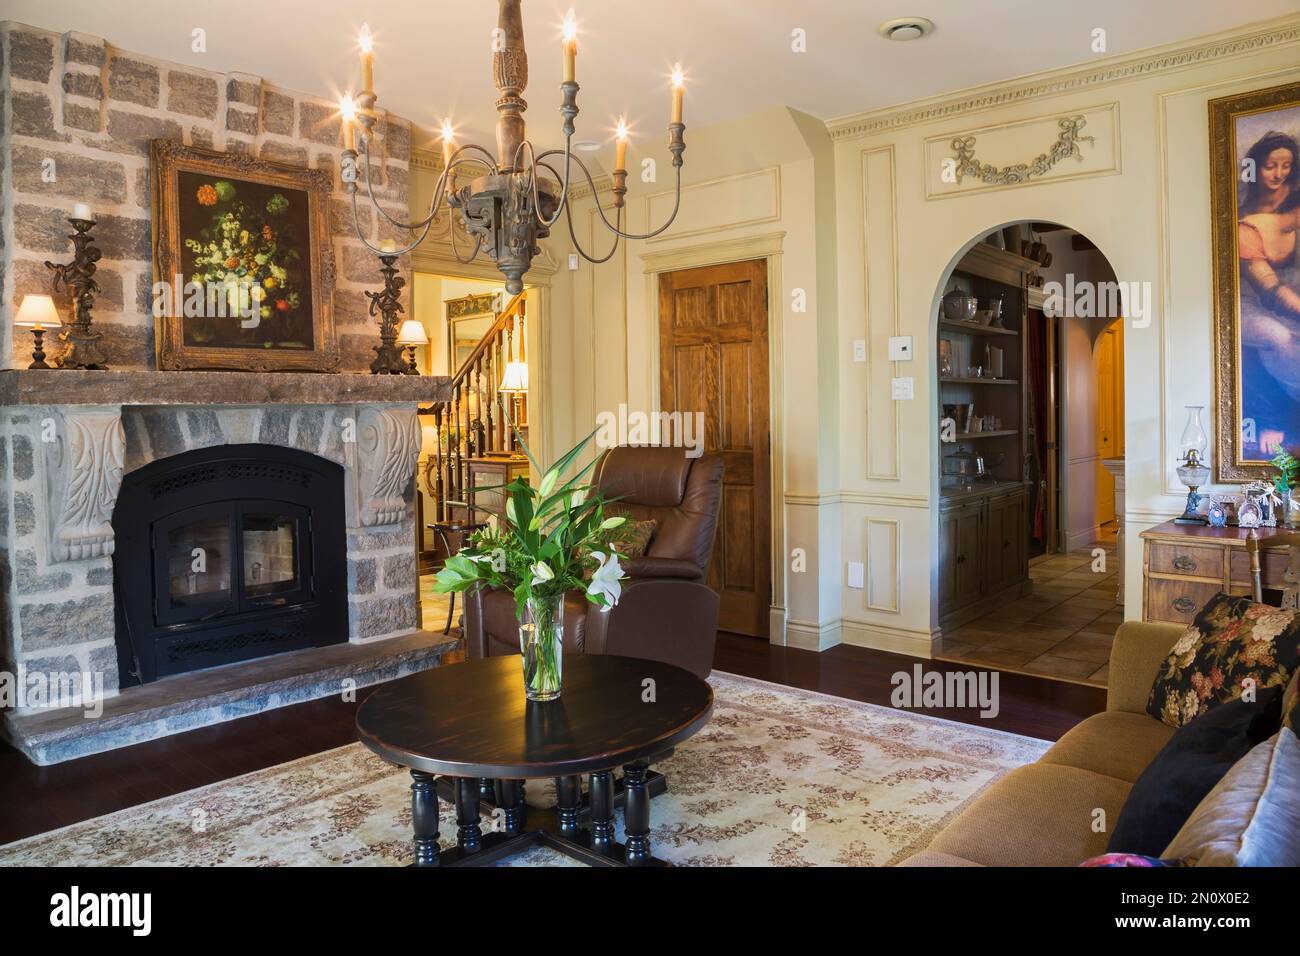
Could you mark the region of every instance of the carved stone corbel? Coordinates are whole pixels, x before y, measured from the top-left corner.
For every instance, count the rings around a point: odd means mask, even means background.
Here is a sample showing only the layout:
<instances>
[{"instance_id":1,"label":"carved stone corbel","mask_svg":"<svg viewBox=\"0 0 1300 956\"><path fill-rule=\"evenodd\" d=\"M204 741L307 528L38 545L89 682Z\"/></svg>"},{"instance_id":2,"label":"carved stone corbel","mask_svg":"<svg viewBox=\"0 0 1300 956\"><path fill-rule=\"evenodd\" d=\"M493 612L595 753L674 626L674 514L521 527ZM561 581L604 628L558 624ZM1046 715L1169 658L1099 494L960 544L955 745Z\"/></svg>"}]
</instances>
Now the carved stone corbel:
<instances>
[{"instance_id":1,"label":"carved stone corbel","mask_svg":"<svg viewBox=\"0 0 1300 956\"><path fill-rule=\"evenodd\" d=\"M421 438L416 407L362 406L357 409L354 441L347 443L348 523L350 527L374 527L399 524L408 514L405 492L414 474L421 444Z\"/></svg>"},{"instance_id":2,"label":"carved stone corbel","mask_svg":"<svg viewBox=\"0 0 1300 956\"><path fill-rule=\"evenodd\" d=\"M51 563L113 555L114 535L111 519L124 471L125 446L120 407L56 409L39 423L36 439L44 449L46 508L41 509L46 527L48 556Z\"/></svg>"}]
</instances>

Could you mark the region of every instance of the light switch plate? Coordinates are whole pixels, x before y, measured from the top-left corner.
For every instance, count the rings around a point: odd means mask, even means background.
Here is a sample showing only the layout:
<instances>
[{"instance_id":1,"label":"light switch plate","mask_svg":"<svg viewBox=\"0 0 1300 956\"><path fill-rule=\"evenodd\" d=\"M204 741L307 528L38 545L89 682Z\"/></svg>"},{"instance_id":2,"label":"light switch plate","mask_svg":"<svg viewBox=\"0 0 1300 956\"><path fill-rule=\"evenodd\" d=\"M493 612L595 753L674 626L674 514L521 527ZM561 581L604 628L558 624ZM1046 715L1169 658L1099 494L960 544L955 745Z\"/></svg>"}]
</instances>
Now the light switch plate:
<instances>
[{"instance_id":1,"label":"light switch plate","mask_svg":"<svg viewBox=\"0 0 1300 956\"><path fill-rule=\"evenodd\" d=\"M857 339L853 341L853 361L860 363L866 361L866 339Z\"/></svg>"},{"instance_id":2,"label":"light switch plate","mask_svg":"<svg viewBox=\"0 0 1300 956\"><path fill-rule=\"evenodd\" d=\"M847 563L847 579L848 587L854 589L862 589L864 586L864 564L860 562L855 562L851 561Z\"/></svg>"},{"instance_id":3,"label":"light switch plate","mask_svg":"<svg viewBox=\"0 0 1300 956\"><path fill-rule=\"evenodd\" d=\"M889 357L891 361L910 361L913 357L913 336L894 336L889 338Z\"/></svg>"},{"instance_id":4,"label":"light switch plate","mask_svg":"<svg viewBox=\"0 0 1300 956\"><path fill-rule=\"evenodd\" d=\"M568 254L568 269L571 271L575 271L579 269L579 256L575 253Z\"/></svg>"},{"instance_id":5,"label":"light switch plate","mask_svg":"<svg viewBox=\"0 0 1300 956\"><path fill-rule=\"evenodd\" d=\"M903 377L891 379L892 398L895 400L912 400L914 397L914 379L911 377Z\"/></svg>"}]
</instances>

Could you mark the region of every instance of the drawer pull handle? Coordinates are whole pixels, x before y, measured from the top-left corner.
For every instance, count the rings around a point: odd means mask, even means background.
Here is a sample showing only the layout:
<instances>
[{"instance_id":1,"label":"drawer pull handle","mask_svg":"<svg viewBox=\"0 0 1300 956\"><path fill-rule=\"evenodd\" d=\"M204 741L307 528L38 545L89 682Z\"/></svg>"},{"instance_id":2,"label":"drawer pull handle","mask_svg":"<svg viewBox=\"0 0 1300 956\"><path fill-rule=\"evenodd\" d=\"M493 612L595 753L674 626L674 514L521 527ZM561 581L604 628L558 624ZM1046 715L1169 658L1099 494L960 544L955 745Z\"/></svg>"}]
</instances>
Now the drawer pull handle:
<instances>
[{"instance_id":1,"label":"drawer pull handle","mask_svg":"<svg viewBox=\"0 0 1300 956\"><path fill-rule=\"evenodd\" d=\"M1195 571L1197 567L1197 562L1189 556L1183 555L1178 555L1173 562L1173 567L1177 570L1186 573L1190 573Z\"/></svg>"},{"instance_id":2,"label":"drawer pull handle","mask_svg":"<svg viewBox=\"0 0 1300 956\"><path fill-rule=\"evenodd\" d=\"M958 564L964 563L967 557L963 554L964 555L958 555L956 560Z\"/></svg>"},{"instance_id":3,"label":"drawer pull handle","mask_svg":"<svg viewBox=\"0 0 1300 956\"><path fill-rule=\"evenodd\" d=\"M1179 612L1185 614L1190 613L1196 609L1196 604L1194 600L1186 596L1182 596L1174 600L1172 603L1173 608Z\"/></svg>"}]
</instances>

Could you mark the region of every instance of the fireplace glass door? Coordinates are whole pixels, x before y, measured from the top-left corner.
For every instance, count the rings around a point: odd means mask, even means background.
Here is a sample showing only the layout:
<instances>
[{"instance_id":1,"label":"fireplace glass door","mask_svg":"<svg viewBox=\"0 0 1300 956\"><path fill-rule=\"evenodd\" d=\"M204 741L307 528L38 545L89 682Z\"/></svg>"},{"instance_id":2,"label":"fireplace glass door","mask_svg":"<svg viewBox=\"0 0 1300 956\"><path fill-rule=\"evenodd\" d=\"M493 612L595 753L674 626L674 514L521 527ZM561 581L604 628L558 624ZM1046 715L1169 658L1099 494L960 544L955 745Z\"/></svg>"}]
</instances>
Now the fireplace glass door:
<instances>
[{"instance_id":1,"label":"fireplace glass door","mask_svg":"<svg viewBox=\"0 0 1300 956\"><path fill-rule=\"evenodd\" d=\"M303 544L303 538L309 531L309 517L306 509L286 502L243 502L239 509L241 556L241 603L262 607L284 605L307 595L307 586L310 582L310 556Z\"/></svg>"},{"instance_id":2,"label":"fireplace glass door","mask_svg":"<svg viewBox=\"0 0 1300 956\"><path fill-rule=\"evenodd\" d=\"M298 604L311 599L310 517L307 509L289 502L256 500L212 503L185 510L162 519L155 526L155 611L157 625L169 625L211 620L258 610Z\"/></svg>"},{"instance_id":3,"label":"fireplace glass door","mask_svg":"<svg viewBox=\"0 0 1300 956\"><path fill-rule=\"evenodd\" d=\"M165 520L157 530L155 540L158 577L157 612L161 623L176 623L216 616L233 610L231 583L235 552L229 507L223 503L188 510Z\"/></svg>"}]
</instances>

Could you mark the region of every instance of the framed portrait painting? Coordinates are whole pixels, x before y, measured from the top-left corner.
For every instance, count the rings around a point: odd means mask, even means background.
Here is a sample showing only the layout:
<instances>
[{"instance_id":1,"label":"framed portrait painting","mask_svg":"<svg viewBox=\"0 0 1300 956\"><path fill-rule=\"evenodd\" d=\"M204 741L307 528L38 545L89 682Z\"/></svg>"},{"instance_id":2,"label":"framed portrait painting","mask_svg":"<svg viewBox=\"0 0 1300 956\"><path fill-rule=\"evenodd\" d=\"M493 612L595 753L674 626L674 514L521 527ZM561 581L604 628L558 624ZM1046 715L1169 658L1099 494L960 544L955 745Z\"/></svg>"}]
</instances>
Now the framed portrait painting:
<instances>
[{"instance_id":1,"label":"framed portrait painting","mask_svg":"<svg viewBox=\"0 0 1300 956\"><path fill-rule=\"evenodd\" d=\"M1216 481L1242 483L1271 475L1269 463L1279 450L1300 451L1300 262L1296 236L1300 234L1300 82L1209 101L1216 356Z\"/></svg>"},{"instance_id":2,"label":"framed portrait painting","mask_svg":"<svg viewBox=\"0 0 1300 956\"><path fill-rule=\"evenodd\" d=\"M166 289L154 304L159 369L188 369L336 371L341 361L329 305L334 283L334 261L326 219L331 186L328 171L295 167L158 140L151 142L151 170L155 290Z\"/></svg>"}]
</instances>

